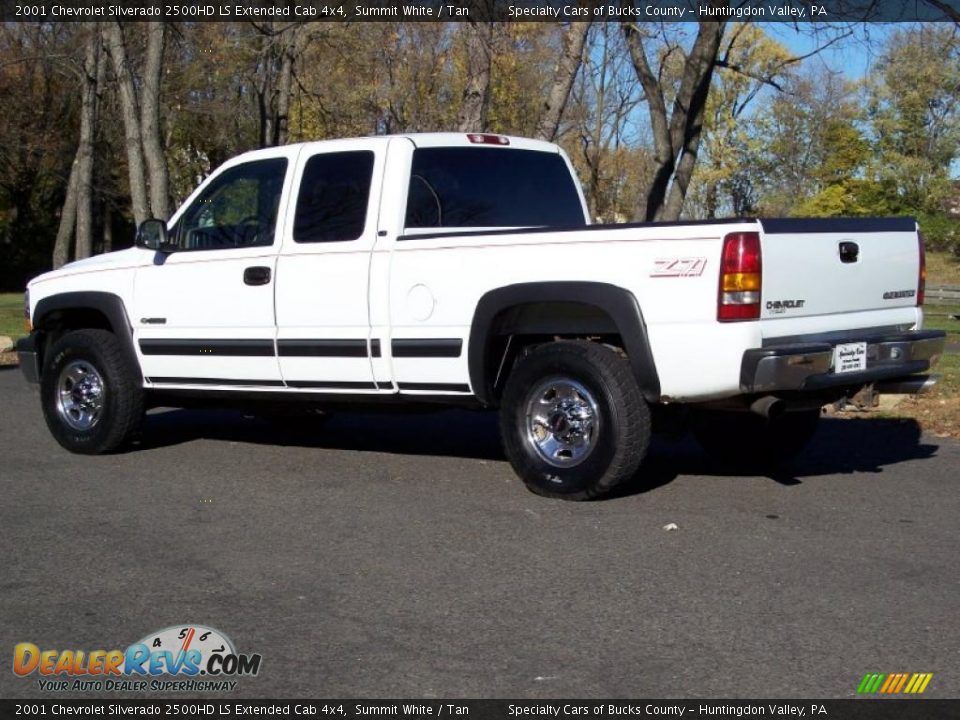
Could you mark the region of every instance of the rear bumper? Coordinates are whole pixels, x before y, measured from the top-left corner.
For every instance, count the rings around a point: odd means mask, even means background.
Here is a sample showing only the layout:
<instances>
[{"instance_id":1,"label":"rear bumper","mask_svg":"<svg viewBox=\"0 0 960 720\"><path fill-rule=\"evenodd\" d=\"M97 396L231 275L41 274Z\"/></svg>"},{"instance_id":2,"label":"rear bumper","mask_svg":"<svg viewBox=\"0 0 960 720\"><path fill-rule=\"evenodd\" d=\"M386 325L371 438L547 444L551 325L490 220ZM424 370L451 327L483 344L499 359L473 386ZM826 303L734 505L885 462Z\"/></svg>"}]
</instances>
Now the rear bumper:
<instances>
[{"instance_id":1,"label":"rear bumper","mask_svg":"<svg viewBox=\"0 0 960 720\"><path fill-rule=\"evenodd\" d=\"M868 337L830 338L830 341L793 342L781 345L773 344L745 352L741 367L740 385L742 393L767 393L779 391L814 391L833 388L859 386L878 381L900 378L928 370L935 364L944 350L945 332L933 330L922 330ZM867 342L866 369L861 371L836 373L834 369L834 348L840 343Z\"/></svg>"},{"instance_id":2,"label":"rear bumper","mask_svg":"<svg viewBox=\"0 0 960 720\"><path fill-rule=\"evenodd\" d=\"M37 348L36 336L32 334L19 340L16 346L20 368L25 378L29 383L36 384L40 382L39 361L39 356Z\"/></svg>"}]
</instances>

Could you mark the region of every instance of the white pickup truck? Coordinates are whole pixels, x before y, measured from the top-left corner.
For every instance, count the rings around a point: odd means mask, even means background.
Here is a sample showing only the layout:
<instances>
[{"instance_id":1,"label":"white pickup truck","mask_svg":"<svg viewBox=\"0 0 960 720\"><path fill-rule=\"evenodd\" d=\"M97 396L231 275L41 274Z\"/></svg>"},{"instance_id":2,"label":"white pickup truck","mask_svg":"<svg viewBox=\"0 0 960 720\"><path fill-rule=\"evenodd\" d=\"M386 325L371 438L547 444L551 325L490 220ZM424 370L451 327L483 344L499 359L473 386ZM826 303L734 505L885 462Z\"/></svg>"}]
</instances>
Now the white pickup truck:
<instances>
[{"instance_id":1,"label":"white pickup truck","mask_svg":"<svg viewBox=\"0 0 960 720\"><path fill-rule=\"evenodd\" d=\"M499 410L504 449L514 469L533 492L568 499L595 498L638 472L656 421L687 419L704 446L717 455L777 461L797 452L813 432L822 406L862 391L917 391L933 381L924 375L943 351L944 333L922 330L924 249L913 219L742 219L650 224L591 225L580 187L566 155L556 145L520 138L483 134L414 134L307 143L251 152L228 161L201 184L168 223L148 219L139 229L135 247L69 264L29 282L26 313L33 330L17 347L25 377L40 385L43 414L57 442L74 453L105 453L120 447L138 431L146 407L194 402L295 402L323 410L359 403L446 403Z\"/></svg>"}]
</instances>

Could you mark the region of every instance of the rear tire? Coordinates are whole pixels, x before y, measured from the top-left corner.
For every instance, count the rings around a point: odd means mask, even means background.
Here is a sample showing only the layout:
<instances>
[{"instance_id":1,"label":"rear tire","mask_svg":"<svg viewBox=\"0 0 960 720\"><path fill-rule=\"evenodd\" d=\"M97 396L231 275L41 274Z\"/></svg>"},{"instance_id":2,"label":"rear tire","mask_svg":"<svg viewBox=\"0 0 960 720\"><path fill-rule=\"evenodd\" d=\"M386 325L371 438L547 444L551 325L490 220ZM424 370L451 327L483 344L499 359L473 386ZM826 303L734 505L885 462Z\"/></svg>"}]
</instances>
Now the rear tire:
<instances>
[{"instance_id":1,"label":"rear tire","mask_svg":"<svg viewBox=\"0 0 960 720\"><path fill-rule=\"evenodd\" d=\"M815 433L821 414L819 409L785 412L772 420L750 412L700 411L693 416L692 427L694 437L710 457L726 465L741 468L775 468L791 460L803 450Z\"/></svg>"},{"instance_id":2,"label":"rear tire","mask_svg":"<svg viewBox=\"0 0 960 720\"><path fill-rule=\"evenodd\" d=\"M69 332L62 336L47 352L41 380L41 403L45 419L50 431L59 444L71 452L81 454L101 454L111 452L129 441L139 429L144 415L144 396L139 372L131 367L116 336L105 330L86 329Z\"/></svg>"},{"instance_id":3,"label":"rear tire","mask_svg":"<svg viewBox=\"0 0 960 720\"><path fill-rule=\"evenodd\" d=\"M647 452L651 431L650 413L626 359L609 347L586 341L558 341L535 347L520 358L508 378L501 401L500 428L504 450L513 468L532 492L548 497L569 500L587 500L603 495L635 474Z\"/></svg>"}]
</instances>

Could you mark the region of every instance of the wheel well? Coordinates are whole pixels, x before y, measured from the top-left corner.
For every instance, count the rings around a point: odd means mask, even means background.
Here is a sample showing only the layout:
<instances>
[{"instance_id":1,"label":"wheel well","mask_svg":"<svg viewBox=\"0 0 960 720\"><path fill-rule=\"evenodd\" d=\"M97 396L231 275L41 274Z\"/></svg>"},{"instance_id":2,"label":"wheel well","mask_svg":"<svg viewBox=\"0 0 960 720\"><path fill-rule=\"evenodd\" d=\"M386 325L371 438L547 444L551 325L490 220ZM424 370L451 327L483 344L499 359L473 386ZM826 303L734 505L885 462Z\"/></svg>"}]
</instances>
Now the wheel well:
<instances>
[{"instance_id":1,"label":"wheel well","mask_svg":"<svg viewBox=\"0 0 960 720\"><path fill-rule=\"evenodd\" d=\"M73 330L84 329L100 329L115 333L115 329L106 314L94 308L63 308L48 312L35 324L35 328L38 332L38 362L42 369L46 350L54 344L65 334Z\"/></svg>"},{"instance_id":2,"label":"wheel well","mask_svg":"<svg viewBox=\"0 0 960 720\"><path fill-rule=\"evenodd\" d=\"M594 341L614 347L623 352L624 344L613 318L602 308L586 303L570 301L543 301L518 304L504 309L495 315L490 325L484 350L484 365L491 372L487 379L490 398L498 402L506 379L517 359L529 348L535 345L563 339L577 339Z\"/></svg>"},{"instance_id":3,"label":"wheel well","mask_svg":"<svg viewBox=\"0 0 960 720\"><path fill-rule=\"evenodd\" d=\"M661 398L660 386L642 312L635 296L628 289L605 283L577 281L550 281L509 285L488 291L478 301L471 326L468 350L468 365L473 392L482 404L496 403L495 385L502 374L503 360L514 337L528 335L552 338L585 338L610 342L623 349L644 398L651 403Z\"/></svg>"}]
</instances>

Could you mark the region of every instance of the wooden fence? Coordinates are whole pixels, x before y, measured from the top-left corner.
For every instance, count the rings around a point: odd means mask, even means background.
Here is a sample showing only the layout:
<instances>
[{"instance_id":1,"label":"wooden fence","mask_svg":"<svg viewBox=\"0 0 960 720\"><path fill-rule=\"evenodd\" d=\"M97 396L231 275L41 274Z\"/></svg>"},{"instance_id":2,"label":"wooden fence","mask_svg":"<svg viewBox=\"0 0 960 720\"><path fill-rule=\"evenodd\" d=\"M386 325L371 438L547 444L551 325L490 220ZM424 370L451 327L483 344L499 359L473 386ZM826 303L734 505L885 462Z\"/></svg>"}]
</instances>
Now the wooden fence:
<instances>
[{"instance_id":1,"label":"wooden fence","mask_svg":"<svg viewBox=\"0 0 960 720\"><path fill-rule=\"evenodd\" d=\"M930 285L928 284L926 288L924 304L929 305L960 305L960 286L950 285Z\"/></svg>"}]
</instances>

